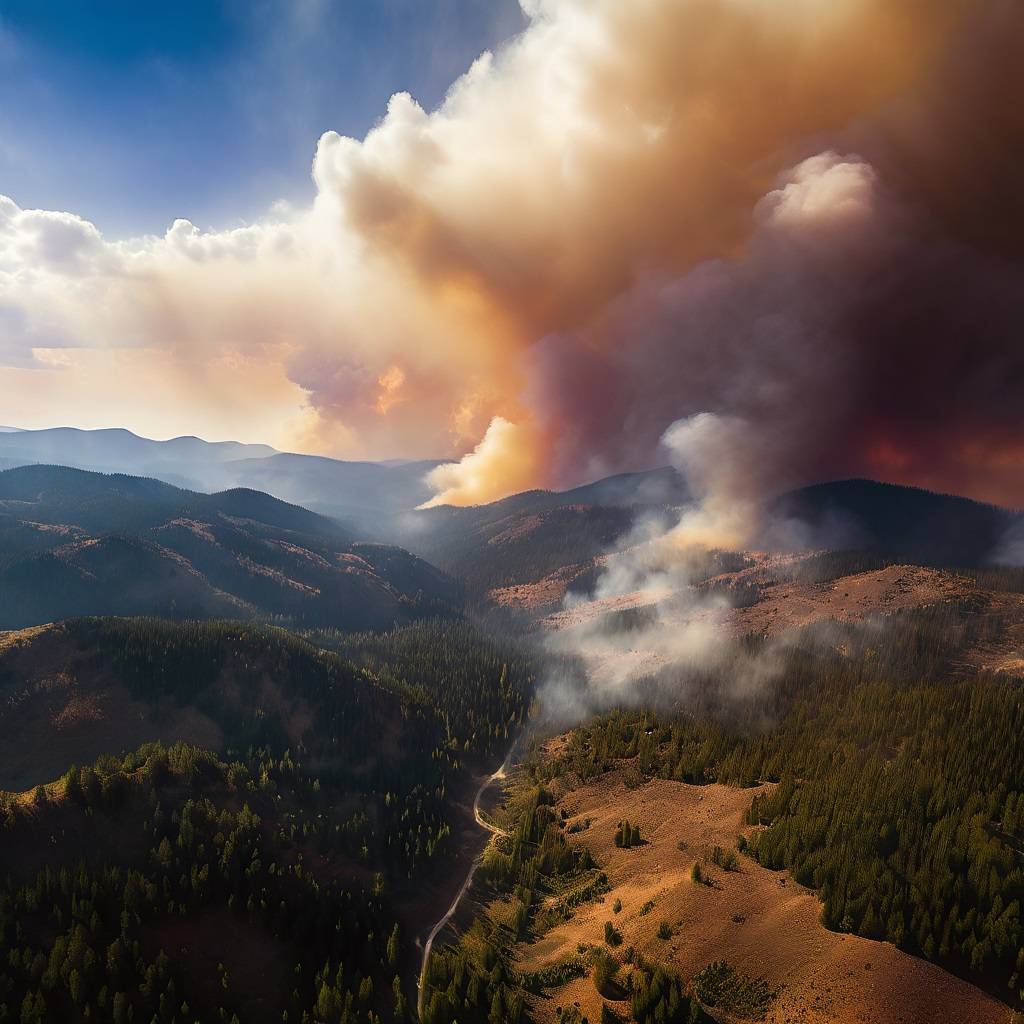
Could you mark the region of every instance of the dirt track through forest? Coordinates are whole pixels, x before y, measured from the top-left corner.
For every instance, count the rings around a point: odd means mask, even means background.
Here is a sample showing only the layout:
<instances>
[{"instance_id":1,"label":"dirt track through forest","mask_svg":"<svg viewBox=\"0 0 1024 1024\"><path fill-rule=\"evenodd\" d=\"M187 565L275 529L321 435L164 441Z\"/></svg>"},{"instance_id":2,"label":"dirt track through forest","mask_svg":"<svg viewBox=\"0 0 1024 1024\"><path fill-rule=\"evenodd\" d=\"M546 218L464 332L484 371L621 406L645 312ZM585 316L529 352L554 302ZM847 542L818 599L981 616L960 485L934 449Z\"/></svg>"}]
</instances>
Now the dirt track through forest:
<instances>
[{"instance_id":1,"label":"dirt track through forest","mask_svg":"<svg viewBox=\"0 0 1024 1024\"><path fill-rule=\"evenodd\" d=\"M422 1018L426 993L427 972L433 944L437 936L451 920L472 883L476 871L482 859L483 850L472 861L466 877L447 912L438 920L431 930L424 945L421 968L417 984L417 1016ZM494 835L505 836L506 832L484 819L480 812L480 802L483 795L494 782L505 779L515 745L513 745L501 766L483 781L476 793L473 804L473 815L477 824Z\"/></svg>"}]
</instances>

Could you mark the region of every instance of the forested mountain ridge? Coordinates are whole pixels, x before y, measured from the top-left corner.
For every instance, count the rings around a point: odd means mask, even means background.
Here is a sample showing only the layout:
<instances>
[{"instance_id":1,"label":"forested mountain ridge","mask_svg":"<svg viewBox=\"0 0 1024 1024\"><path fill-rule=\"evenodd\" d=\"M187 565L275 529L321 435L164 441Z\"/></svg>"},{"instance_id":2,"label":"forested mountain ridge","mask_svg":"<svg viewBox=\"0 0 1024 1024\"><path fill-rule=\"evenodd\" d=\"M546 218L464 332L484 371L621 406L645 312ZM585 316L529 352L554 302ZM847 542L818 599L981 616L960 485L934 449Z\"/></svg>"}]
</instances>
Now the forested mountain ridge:
<instances>
[{"instance_id":1,"label":"forested mountain ridge","mask_svg":"<svg viewBox=\"0 0 1024 1024\"><path fill-rule=\"evenodd\" d=\"M688 499L688 492L678 472L668 466L653 470L615 475L563 491L534 490L518 493L487 504L467 507L438 506L395 517L377 526L388 538L405 545L464 581L471 592L480 597L500 588L533 583L548 575L569 569L582 573L598 556L614 548L641 515L666 518Z\"/></svg>"},{"instance_id":2,"label":"forested mountain ridge","mask_svg":"<svg viewBox=\"0 0 1024 1024\"><path fill-rule=\"evenodd\" d=\"M8 750L0 777L0 789L24 790L62 775L72 761L91 762L101 755L126 750L143 740L186 741L217 749L245 749L272 741L280 747L304 745L317 710L316 729L327 730L334 713L324 701L343 700L341 715L356 714L360 724L342 750L352 770L362 770L386 757L378 738L394 733L410 710L421 706L399 685L389 688L344 660L277 628L214 621L173 623L162 620L90 618L5 635L0 660L0 685L5 695L1 720ZM404 752L396 748L389 765L398 768Z\"/></svg>"},{"instance_id":3,"label":"forested mountain ridge","mask_svg":"<svg viewBox=\"0 0 1024 1024\"><path fill-rule=\"evenodd\" d=\"M989 564L1000 557L1007 534L1024 521L1020 512L953 495L863 479L851 479L813 485L780 496L768 504L771 520L795 523L798 537L807 547L853 549L881 553L919 564L962 567Z\"/></svg>"},{"instance_id":4,"label":"forested mountain ridge","mask_svg":"<svg viewBox=\"0 0 1024 1024\"><path fill-rule=\"evenodd\" d=\"M613 548L617 540L626 534L634 521L635 511L627 507L608 507L582 504L548 505L544 499L538 507L521 495L493 505L465 508L438 508L416 513L423 517L410 532L395 534L417 552L464 581L470 592L482 597L495 588L532 582L569 566L587 567L597 557Z\"/></svg>"},{"instance_id":5,"label":"forested mountain ridge","mask_svg":"<svg viewBox=\"0 0 1024 1024\"><path fill-rule=\"evenodd\" d=\"M4 636L0 659L0 727L9 739L7 772L34 773L35 788L0 798L0 1006L32 1022L80 1015L104 1021L151 1018L251 1020L312 1019L404 1019L414 937L422 923L405 910L411 897L421 901L459 852L449 848L461 813L452 803L469 766L487 758L492 740L520 727L531 683L531 666L466 628L453 636L446 622L420 623L412 636L375 637L372 670L279 629L237 623L88 619ZM459 720L434 708L423 677L410 675L408 649L428 654L436 646L441 660L464 665L462 676L443 683L465 712ZM136 749L117 729L126 706L141 732L165 730L164 740ZM105 752L95 760L86 753L89 743ZM230 935L229 949L211 938Z\"/></svg>"},{"instance_id":6,"label":"forested mountain ridge","mask_svg":"<svg viewBox=\"0 0 1024 1024\"><path fill-rule=\"evenodd\" d=\"M385 627L429 612L457 608L461 599L461 586L434 567L403 550L380 544L356 543L338 523L260 492L237 490L210 495L180 490L160 481L116 475L108 476L60 467L31 466L0 472L0 627L15 628L86 614L156 614L173 617L210 617L257 618L308 626Z\"/></svg>"}]
</instances>

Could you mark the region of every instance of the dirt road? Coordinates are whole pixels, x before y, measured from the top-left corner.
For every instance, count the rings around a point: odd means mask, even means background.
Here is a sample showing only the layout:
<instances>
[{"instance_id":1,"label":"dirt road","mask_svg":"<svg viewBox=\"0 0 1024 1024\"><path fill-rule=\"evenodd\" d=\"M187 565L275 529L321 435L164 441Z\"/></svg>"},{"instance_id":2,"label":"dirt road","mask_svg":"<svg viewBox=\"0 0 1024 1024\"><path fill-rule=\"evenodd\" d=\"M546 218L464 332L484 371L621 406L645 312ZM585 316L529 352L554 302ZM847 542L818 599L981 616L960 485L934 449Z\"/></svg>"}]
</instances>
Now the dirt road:
<instances>
[{"instance_id":1,"label":"dirt road","mask_svg":"<svg viewBox=\"0 0 1024 1024\"><path fill-rule=\"evenodd\" d=\"M469 889L482 857L482 851L473 861L462 885L446 913L439 919L430 932L424 945L421 969L417 985L417 1015L422 1017L426 991L427 971L433 944L437 936L454 916L462 899ZM476 793L473 804L473 816L478 825L495 835L503 836L507 834L501 829L485 820L480 813L480 802L483 795L492 784L505 778L512 757L513 747L500 767L482 782Z\"/></svg>"}]
</instances>

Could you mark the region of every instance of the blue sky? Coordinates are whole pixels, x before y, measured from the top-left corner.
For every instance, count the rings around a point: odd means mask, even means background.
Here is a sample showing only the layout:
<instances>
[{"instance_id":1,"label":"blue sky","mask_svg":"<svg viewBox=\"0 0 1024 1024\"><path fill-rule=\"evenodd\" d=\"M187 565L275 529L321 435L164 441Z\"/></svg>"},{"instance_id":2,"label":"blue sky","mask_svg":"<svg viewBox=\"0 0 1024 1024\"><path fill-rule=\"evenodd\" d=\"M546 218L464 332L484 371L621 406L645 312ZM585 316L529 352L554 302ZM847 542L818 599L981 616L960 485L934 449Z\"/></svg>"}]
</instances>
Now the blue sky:
<instances>
[{"instance_id":1,"label":"blue sky","mask_svg":"<svg viewBox=\"0 0 1024 1024\"><path fill-rule=\"evenodd\" d=\"M186 217L202 227L226 227L255 218L278 198L300 201L311 196L310 167L316 140L327 129L360 138L383 113L390 94L407 89L428 109L436 106L451 83L481 51L497 45L523 27L517 0L179 0L163 3L139 0L0 0L0 190L23 207L71 210L95 222L109 238L163 232L175 217Z\"/></svg>"}]
</instances>

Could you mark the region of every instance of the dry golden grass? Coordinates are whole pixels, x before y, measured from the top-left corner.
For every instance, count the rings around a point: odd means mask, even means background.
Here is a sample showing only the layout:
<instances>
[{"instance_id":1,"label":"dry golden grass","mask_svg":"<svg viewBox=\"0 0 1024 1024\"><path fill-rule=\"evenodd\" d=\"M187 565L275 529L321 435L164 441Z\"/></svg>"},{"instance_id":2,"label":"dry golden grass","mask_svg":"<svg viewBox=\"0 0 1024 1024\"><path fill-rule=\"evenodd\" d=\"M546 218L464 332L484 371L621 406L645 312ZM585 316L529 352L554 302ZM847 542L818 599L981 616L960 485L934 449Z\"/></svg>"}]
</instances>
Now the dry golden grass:
<instances>
[{"instance_id":1,"label":"dry golden grass","mask_svg":"<svg viewBox=\"0 0 1024 1024\"><path fill-rule=\"evenodd\" d=\"M860 623L882 614L939 604L950 600L971 598L1001 623L999 630L963 653L963 666L968 669L1024 675L1024 594L994 592L981 588L968 578L950 571L909 565L896 565L843 577L824 583L776 581L772 574L785 559L779 556L754 554L752 566L738 572L721 574L701 586L729 587L756 584L760 589L759 601L748 607L705 606L665 587L614 596L554 611L539 620L545 631L574 630L620 612L656 607L661 626L670 628L702 623L720 632L724 639L750 635L771 637L829 621ZM665 662L656 652L641 650L611 654L616 661L615 672L656 672ZM544 606L532 609L541 616ZM523 599L519 606L529 607Z\"/></svg>"},{"instance_id":2,"label":"dry golden grass","mask_svg":"<svg viewBox=\"0 0 1024 1024\"><path fill-rule=\"evenodd\" d=\"M712 618L728 634L739 636L750 634L773 635L824 620L859 621L879 613L930 605L955 597L986 593L966 578L947 571L902 565L847 576L825 583L787 581L775 582L770 573L779 560L774 556L755 556L755 565L739 572L719 575L701 586L756 584L761 587L761 598L750 607L703 609L685 601L678 605L669 589L641 591L593 601L549 615L544 621L546 629L566 629L611 613L657 604L664 618L681 615L681 620ZM1016 604L1024 617L1024 600L1012 601L1020 595L1000 595L1004 604Z\"/></svg>"},{"instance_id":3,"label":"dry golden grass","mask_svg":"<svg viewBox=\"0 0 1024 1024\"><path fill-rule=\"evenodd\" d=\"M589 567L580 563L565 566L538 580L528 583L515 584L490 590L487 595L488 599L501 606L539 613L561 603L569 587L578 576Z\"/></svg>"},{"instance_id":4,"label":"dry golden grass","mask_svg":"<svg viewBox=\"0 0 1024 1024\"><path fill-rule=\"evenodd\" d=\"M575 818L591 818L590 827L574 836L605 868L612 888L601 903L581 906L574 917L533 943L517 946L519 966L528 971L577 952L578 944L602 945L604 922L612 920L625 939L617 954L629 946L653 960L666 961L688 978L713 961L724 959L746 975L763 978L781 991L766 1020L773 1024L1007 1024L1009 1008L930 963L908 956L889 944L830 932L820 924L818 898L784 874L770 871L741 856L738 871L728 872L707 863L712 885L697 885L690 879L693 862L705 859L714 845L733 848L754 790L739 790L720 785L698 787L657 779L634 789L626 788L622 769L562 794L558 803ZM556 1007L576 1003L592 1022L600 1019L601 999L589 978L581 978L533 1004L537 1022L555 1021ZM627 850L614 847L614 831L622 818L639 825L645 845ZM674 934L668 941L657 936L661 921L669 922ZM621 900L621 913L612 913L616 899Z\"/></svg>"},{"instance_id":5,"label":"dry golden grass","mask_svg":"<svg viewBox=\"0 0 1024 1024\"><path fill-rule=\"evenodd\" d=\"M762 599L751 607L732 611L729 624L741 635L751 632L768 635L803 626L825 619L857 621L878 613L935 604L953 597L961 597L978 590L972 582L956 574L940 570L906 565L894 565L879 570L855 574L822 584L794 582L778 583L765 588Z\"/></svg>"}]
</instances>

